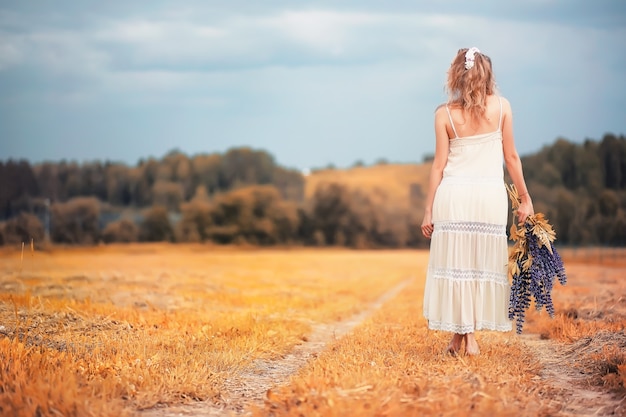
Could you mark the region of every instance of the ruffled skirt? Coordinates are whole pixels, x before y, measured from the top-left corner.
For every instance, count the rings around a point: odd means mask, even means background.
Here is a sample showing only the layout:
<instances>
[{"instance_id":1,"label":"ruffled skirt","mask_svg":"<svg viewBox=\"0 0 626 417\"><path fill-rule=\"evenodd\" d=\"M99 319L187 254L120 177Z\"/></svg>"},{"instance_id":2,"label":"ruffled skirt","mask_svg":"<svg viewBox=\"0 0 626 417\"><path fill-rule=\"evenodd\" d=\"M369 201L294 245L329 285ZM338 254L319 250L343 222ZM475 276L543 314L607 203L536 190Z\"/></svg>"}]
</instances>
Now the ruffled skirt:
<instances>
[{"instance_id":1,"label":"ruffled skirt","mask_svg":"<svg viewBox=\"0 0 626 417\"><path fill-rule=\"evenodd\" d=\"M428 321L429 328L463 334L483 329L487 330L508 331L512 330L512 323L508 318L508 308L510 289L507 272L508 252L506 230L508 202L503 180L470 182L444 178L437 191L433 205L433 216L434 230L431 241L424 299L424 315Z\"/></svg>"}]
</instances>

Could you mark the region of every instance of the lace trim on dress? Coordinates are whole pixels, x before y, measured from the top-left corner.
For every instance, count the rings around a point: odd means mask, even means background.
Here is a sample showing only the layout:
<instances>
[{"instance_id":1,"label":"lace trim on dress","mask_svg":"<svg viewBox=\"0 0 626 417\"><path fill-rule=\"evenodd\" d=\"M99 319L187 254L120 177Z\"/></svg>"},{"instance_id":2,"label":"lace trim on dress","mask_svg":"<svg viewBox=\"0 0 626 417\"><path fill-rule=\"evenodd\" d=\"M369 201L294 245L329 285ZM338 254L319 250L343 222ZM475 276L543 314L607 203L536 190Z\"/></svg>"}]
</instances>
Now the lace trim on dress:
<instances>
[{"instance_id":1,"label":"lace trim on dress","mask_svg":"<svg viewBox=\"0 0 626 417\"><path fill-rule=\"evenodd\" d=\"M500 185L504 185L502 176L496 177L476 177L462 176L444 175L441 182L442 183L469 185L479 184L482 185L491 184Z\"/></svg>"},{"instance_id":2,"label":"lace trim on dress","mask_svg":"<svg viewBox=\"0 0 626 417\"><path fill-rule=\"evenodd\" d=\"M470 324L461 325L447 322L443 322L428 320L428 325L429 329L453 332L459 334L463 334L472 333L478 330L489 330L506 332L512 330L512 322L500 323L488 322L486 321L478 322L474 325Z\"/></svg>"},{"instance_id":3,"label":"lace trim on dress","mask_svg":"<svg viewBox=\"0 0 626 417\"><path fill-rule=\"evenodd\" d=\"M503 141L503 139L500 131L496 131L470 136L462 137L458 137L450 139L450 149L452 150L456 148L462 149L466 147L470 148L479 145L491 142L497 143Z\"/></svg>"},{"instance_id":4,"label":"lace trim on dress","mask_svg":"<svg viewBox=\"0 0 626 417\"><path fill-rule=\"evenodd\" d=\"M469 233L493 235L502 236L506 236L506 225L495 224L476 222L436 222L434 229L433 234L440 233Z\"/></svg>"},{"instance_id":5,"label":"lace trim on dress","mask_svg":"<svg viewBox=\"0 0 626 417\"><path fill-rule=\"evenodd\" d=\"M461 282L475 281L484 282L491 282L508 285L508 276L506 272L499 272L476 270L448 269L438 268L436 269L431 269L431 276L436 279L443 279Z\"/></svg>"}]
</instances>

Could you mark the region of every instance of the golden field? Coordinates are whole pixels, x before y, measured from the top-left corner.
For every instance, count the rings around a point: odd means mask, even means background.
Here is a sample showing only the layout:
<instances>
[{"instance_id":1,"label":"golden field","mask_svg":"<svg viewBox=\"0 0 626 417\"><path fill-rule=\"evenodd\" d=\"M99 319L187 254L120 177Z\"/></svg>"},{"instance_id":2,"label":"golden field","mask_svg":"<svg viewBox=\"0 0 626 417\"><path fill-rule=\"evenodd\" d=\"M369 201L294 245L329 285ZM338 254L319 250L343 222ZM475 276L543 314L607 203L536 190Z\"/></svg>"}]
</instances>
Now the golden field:
<instances>
[{"instance_id":1,"label":"golden field","mask_svg":"<svg viewBox=\"0 0 626 417\"><path fill-rule=\"evenodd\" d=\"M347 169L329 169L317 171L307 176L305 184L305 195L308 199L313 196L317 187L324 183L338 183L352 190L363 192L374 201L381 201L388 205L403 208L408 208L411 201L410 191L412 186L419 186L423 195L427 193L431 163L421 164L385 164L370 166L355 167Z\"/></svg>"},{"instance_id":2,"label":"golden field","mask_svg":"<svg viewBox=\"0 0 626 417\"><path fill-rule=\"evenodd\" d=\"M523 336L510 333L479 332L480 357L454 356L443 354L450 335L428 330L421 313L427 251L354 251L342 249L242 249L201 245L138 244L79 248L55 248L45 251L4 250L0 255L0 414L11 416L172 415L339 416L482 415L619 415L625 413L626 350L625 321L626 315L625 250L563 251L569 285L554 285L555 319L549 319L544 312L529 312Z\"/></svg>"}]
</instances>

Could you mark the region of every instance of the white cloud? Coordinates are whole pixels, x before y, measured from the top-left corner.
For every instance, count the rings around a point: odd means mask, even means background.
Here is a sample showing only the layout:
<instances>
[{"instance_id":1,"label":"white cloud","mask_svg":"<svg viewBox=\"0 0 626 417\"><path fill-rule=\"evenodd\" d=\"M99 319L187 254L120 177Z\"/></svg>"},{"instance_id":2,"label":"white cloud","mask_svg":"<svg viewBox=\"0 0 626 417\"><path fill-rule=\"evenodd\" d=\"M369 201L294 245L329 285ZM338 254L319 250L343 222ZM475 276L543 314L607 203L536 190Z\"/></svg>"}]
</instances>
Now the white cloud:
<instances>
[{"instance_id":1,"label":"white cloud","mask_svg":"<svg viewBox=\"0 0 626 417\"><path fill-rule=\"evenodd\" d=\"M338 12L326 10L312 10L308 11L286 11L272 17L260 19L261 25L271 27L278 30L288 39L294 40L312 48L328 52L334 55L340 54L342 50L355 40L354 31L366 27L371 27L382 20L379 16L371 13L362 13ZM257 22L252 21L253 25Z\"/></svg>"},{"instance_id":2,"label":"white cloud","mask_svg":"<svg viewBox=\"0 0 626 417\"><path fill-rule=\"evenodd\" d=\"M94 111L93 134L108 127L100 125L100 112L112 114L121 106L132 106L134 117L125 122L132 125L148 118L146 133L156 121L174 131L176 120L186 117L185 134L201 136L207 130L230 145L247 144L268 148L287 163L296 159L321 158L325 151L318 146L325 139L329 145L346 143L334 162L349 164L354 159L400 159L404 152L419 156L431 150L432 109L442 100L446 69L458 48L476 45L493 58L497 77L504 94L515 99L513 108L520 109L520 131L534 140L529 149L557 135L575 136L572 132L588 132L601 123L585 116L590 101L603 108L600 133L624 123L617 104L623 103L626 57L620 40L626 38L624 26L599 27L560 20L519 18L512 13L495 15L471 13L420 12L418 7L402 12L376 4L382 12L358 6L335 10L330 2L323 8L298 9L292 3L267 9L258 3L249 14L221 5L217 14L209 3L199 2L194 9L134 6L139 12L91 14L89 25L58 24L59 17L29 21L27 15L0 13L0 78L0 104L19 94L26 115L29 107L44 103L57 112L88 103ZM397 154L388 154L390 142L396 145ZM184 106L185 112L175 117L176 106ZM0 125L14 122L0 116Z\"/></svg>"},{"instance_id":3,"label":"white cloud","mask_svg":"<svg viewBox=\"0 0 626 417\"><path fill-rule=\"evenodd\" d=\"M344 12L321 10L281 11L270 15L225 17L220 20L203 23L181 20L178 14L173 20L141 18L111 19L103 20L93 29L75 30L53 29L6 37L0 42L0 66L16 65L25 55L37 59L48 69L71 71L74 67L84 70L218 71L269 66L371 64L396 60L450 60L457 48L476 44L487 52L503 57L498 64L502 69L548 62L557 54L559 58L569 50L610 40L610 36L588 36L594 29L583 29L559 25L461 15L405 13Z\"/></svg>"},{"instance_id":4,"label":"white cloud","mask_svg":"<svg viewBox=\"0 0 626 417\"><path fill-rule=\"evenodd\" d=\"M19 46L9 40L4 34L0 34L0 71L4 70L3 69L17 65L22 61L23 57L22 51L20 50Z\"/></svg>"},{"instance_id":5,"label":"white cloud","mask_svg":"<svg viewBox=\"0 0 626 417\"><path fill-rule=\"evenodd\" d=\"M162 16L158 19L136 18L102 20L98 26L81 30L51 29L21 34L6 34L0 41L0 70L28 62L42 73L59 73L78 74L82 77L92 77L94 81L119 82L120 88L169 90L184 87L198 77L176 75L177 72L194 74L200 72L219 74L237 70L281 66L285 67L346 65L367 66L383 64L417 66L423 73L443 74L457 47L476 45L493 57L497 73L515 74L524 79L534 75L537 82L556 82L562 85L583 78L595 69L598 59L608 59L601 49L606 45L615 44L615 36L624 36L624 29L610 31L543 22L535 23L461 15L406 13L345 12L321 10L281 11L271 15L227 17L202 24L181 19L180 14L169 20ZM624 52L614 52L624 61Z\"/></svg>"},{"instance_id":6,"label":"white cloud","mask_svg":"<svg viewBox=\"0 0 626 417\"><path fill-rule=\"evenodd\" d=\"M110 55L114 68L127 69L165 69L187 71L205 70L214 71L277 65L322 65L381 62L390 59L414 58L429 51L434 40L446 33L441 26L444 21L453 27L452 17L446 20L443 16L340 12L329 10L308 10L304 11L286 11L264 16L233 16L219 21L202 24L177 20L140 20L132 19L104 22L98 30L82 34L93 47L101 49ZM433 31L442 29L444 33L433 36Z\"/></svg>"}]
</instances>

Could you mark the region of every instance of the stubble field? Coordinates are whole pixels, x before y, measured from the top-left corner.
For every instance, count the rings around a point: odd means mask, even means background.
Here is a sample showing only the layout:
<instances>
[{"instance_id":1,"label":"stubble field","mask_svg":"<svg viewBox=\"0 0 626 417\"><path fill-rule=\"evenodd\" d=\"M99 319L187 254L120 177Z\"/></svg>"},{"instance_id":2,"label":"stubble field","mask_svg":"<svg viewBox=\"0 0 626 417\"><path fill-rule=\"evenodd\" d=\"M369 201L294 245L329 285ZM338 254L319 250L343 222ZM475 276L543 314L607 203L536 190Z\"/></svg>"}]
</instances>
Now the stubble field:
<instances>
[{"instance_id":1,"label":"stubble field","mask_svg":"<svg viewBox=\"0 0 626 417\"><path fill-rule=\"evenodd\" d=\"M4 250L0 255L0 414L10 416L47 416L134 415L159 417L180 415L327 416L496 415L560 416L579 415L626 415L626 282L626 250L562 250L568 276L568 286L554 285L555 319L531 310L522 336L511 333L479 332L480 357L450 356L444 353L450 335L428 330L421 311L428 251L355 251L339 249L241 249L193 245L157 245L129 245L37 251Z\"/></svg>"}]
</instances>

